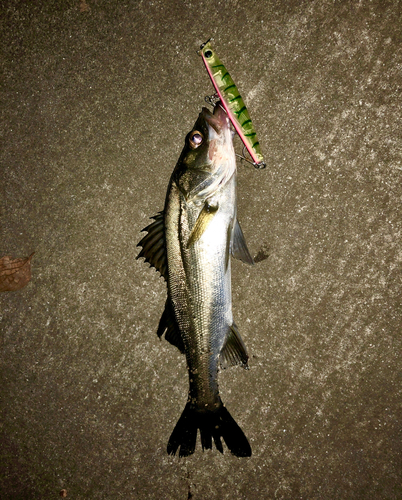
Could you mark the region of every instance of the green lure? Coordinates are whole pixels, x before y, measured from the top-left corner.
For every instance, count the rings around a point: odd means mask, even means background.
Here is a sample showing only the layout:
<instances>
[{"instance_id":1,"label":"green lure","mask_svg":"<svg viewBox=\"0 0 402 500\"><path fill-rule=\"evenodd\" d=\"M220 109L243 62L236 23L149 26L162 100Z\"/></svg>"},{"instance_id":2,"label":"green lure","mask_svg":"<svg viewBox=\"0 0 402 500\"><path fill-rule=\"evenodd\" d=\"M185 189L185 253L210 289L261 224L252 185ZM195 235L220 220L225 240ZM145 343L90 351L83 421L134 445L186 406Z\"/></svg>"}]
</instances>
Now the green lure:
<instances>
[{"instance_id":1,"label":"green lure","mask_svg":"<svg viewBox=\"0 0 402 500\"><path fill-rule=\"evenodd\" d=\"M224 108L232 123L252 158L255 168L264 168L266 167L254 126L251 120L249 113L239 92L233 80L225 67L212 48L209 40L201 45L199 53L201 54L204 63L212 82Z\"/></svg>"}]
</instances>

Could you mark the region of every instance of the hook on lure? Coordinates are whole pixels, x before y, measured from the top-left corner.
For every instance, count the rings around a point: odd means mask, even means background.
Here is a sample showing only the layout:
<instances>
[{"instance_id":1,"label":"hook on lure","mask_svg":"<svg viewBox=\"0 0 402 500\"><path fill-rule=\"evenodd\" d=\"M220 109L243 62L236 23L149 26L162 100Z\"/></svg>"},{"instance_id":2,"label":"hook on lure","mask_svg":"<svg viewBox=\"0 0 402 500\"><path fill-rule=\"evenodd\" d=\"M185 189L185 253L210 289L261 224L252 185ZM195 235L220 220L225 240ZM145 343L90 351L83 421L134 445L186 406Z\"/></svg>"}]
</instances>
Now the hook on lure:
<instances>
[{"instance_id":1,"label":"hook on lure","mask_svg":"<svg viewBox=\"0 0 402 500\"><path fill-rule=\"evenodd\" d=\"M243 146L243 148L242 155L235 153L235 157L236 155L242 161L244 161L254 166L255 169L257 169L261 170L266 168L266 163L263 161L262 161L258 163L255 162L251 159L246 157L247 151L247 150L246 146Z\"/></svg>"},{"instance_id":2,"label":"hook on lure","mask_svg":"<svg viewBox=\"0 0 402 500\"><path fill-rule=\"evenodd\" d=\"M206 97L205 100L214 107L220 100L235 129L251 157L252 161L243 156L244 160L254 165L255 168L262 169L266 167L254 126L251 120L249 113L239 92L235 84L226 68L213 50L210 43L211 38L202 44L197 52L202 58L205 66L216 91L215 95Z\"/></svg>"},{"instance_id":3,"label":"hook on lure","mask_svg":"<svg viewBox=\"0 0 402 500\"><path fill-rule=\"evenodd\" d=\"M219 95L217 94L212 94L214 95L206 96L205 97L205 102L206 102L215 108L217 104L220 100ZM226 110L225 111L226 113Z\"/></svg>"}]
</instances>

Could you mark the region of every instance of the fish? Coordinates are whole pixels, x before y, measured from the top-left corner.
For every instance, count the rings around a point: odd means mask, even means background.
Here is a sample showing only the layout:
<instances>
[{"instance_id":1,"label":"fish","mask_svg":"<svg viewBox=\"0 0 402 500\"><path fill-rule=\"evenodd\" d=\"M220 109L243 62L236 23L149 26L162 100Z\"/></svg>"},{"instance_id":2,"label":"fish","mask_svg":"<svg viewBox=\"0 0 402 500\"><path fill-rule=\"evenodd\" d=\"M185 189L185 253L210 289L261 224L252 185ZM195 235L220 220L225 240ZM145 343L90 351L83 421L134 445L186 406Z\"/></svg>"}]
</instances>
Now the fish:
<instances>
[{"instance_id":1,"label":"fish","mask_svg":"<svg viewBox=\"0 0 402 500\"><path fill-rule=\"evenodd\" d=\"M238 365L248 369L248 352L233 319L231 289L231 255L252 266L254 262L248 249L237 217L236 188L236 161L233 146L233 132L227 114L221 104L217 103L213 113L203 107L192 130L187 134L184 147L169 182L164 209L152 218L153 222L144 229L147 233L138 244L142 248L136 259L143 258L163 276L167 283L167 300L156 334L161 338L165 333L165 339L185 354L189 377L189 390L187 403L168 441L167 454L185 457L194 453L199 429L203 450L212 448L213 442L218 451L223 453L222 439L232 454L239 457L250 457L252 452L248 439L222 402L218 386L218 373L221 368Z\"/></svg>"},{"instance_id":2,"label":"fish","mask_svg":"<svg viewBox=\"0 0 402 500\"><path fill-rule=\"evenodd\" d=\"M237 87L229 73L209 41L202 44L198 52L201 56L209 76L215 88L220 100L244 145L252 157L253 163L256 168L265 168L266 166L257 135L248 110L241 96Z\"/></svg>"}]
</instances>

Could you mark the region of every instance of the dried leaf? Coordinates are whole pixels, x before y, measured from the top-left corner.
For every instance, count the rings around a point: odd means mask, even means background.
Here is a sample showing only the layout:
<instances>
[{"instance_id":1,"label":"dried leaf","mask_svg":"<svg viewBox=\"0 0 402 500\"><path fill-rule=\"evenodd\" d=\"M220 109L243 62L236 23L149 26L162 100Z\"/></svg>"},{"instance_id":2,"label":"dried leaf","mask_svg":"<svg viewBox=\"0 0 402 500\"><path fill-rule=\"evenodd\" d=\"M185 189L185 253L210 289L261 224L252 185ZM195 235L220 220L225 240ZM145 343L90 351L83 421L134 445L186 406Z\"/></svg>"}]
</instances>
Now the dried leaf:
<instances>
[{"instance_id":1,"label":"dried leaf","mask_svg":"<svg viewBox=\"0 0 402 500\"><path fill-rule=\"evenodd\" d=\"M33 252L29 257L21 259L15 259L10 256L5 256L0 259L0 292L9 291L16 291L26 286L31 279L31 259L35 252Z\"/></svg>"},{"instance_id":2,"label":"dried leaf","mask_svg":"<svg viewBox=\"0 0 402 500\"><path fill-rule=\"evenodd\" d=\"M67 496L67 491L66 489L62 489L60 492L60 496L64 498L68 497Z\"/></svg>"},{"instance_id":3,"label":"dried leaf","mask_svg":"<svg viewBox=\"0 0 402 500\"><path fill-rule=\"evenodd\" d=\"M88 12L90 11L90 7L86 2L86 0L81 0L80 3L80 7L79 5L80 12Z\"/></svg>"}]
</instances>

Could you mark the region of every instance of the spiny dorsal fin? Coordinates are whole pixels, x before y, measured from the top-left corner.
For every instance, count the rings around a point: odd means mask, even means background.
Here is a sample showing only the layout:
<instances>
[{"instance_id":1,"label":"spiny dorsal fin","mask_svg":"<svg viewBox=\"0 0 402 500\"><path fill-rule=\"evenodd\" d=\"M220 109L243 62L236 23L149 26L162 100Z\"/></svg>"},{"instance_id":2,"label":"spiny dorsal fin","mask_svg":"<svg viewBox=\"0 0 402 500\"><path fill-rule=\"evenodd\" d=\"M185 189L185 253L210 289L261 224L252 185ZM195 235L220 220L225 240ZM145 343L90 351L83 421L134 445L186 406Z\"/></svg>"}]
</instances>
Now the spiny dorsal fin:
<instances>
[{"instance_id":1,"label":"spiny dorsal fin","mask_svg":"<svg viewBox=\"0 0 402 500\"><path fill-rule=\"evenodd\" d=\"M233 235L232 246L231 250L233 257L238 259L245 263L252 265L255 263L249 251L241 228L239 223L237 219L234 226Z\"/></svg>"},{"instance_id":2,"label":"spiny dorsal fin","mask_svg":"<svg viewBox=\"0 0 402 500\"><path fill-rule=\"evenodd\" d=\"M219 207L217 203L213 205L206 201L203 207L192 230L187 244L187 248L188 248L197 241L198 241L206 229L213 218Z\"/></svg>"},{"instance_id":3,"label":"spiny dorsal fin","mask_svg":"<svg viewBox=\"0 0 402 500\"><path fill-rule=\"evenodd\" d=\"M240 365L248 370L248 356L247 352L246 347L238 331L237 327L234 322L229 330L225 343L220 354L220 364L222 368L226 368L231 366Z\"/></svg>"},{"instance_id":4,"label":"spiny dorsal fin","mask_svg":"<svg viewBox=\"0 0 402 500\"><path fill-rule=\"evenodd\" d=\"M185 350L184 345L179 328L175 319L173 310L169 297L166 301L165 308L159 323L157 334L160 339L166 330L165 339L176 347L184 354Z\"/></svg>"},{"instance_id":5,"label":"spiny dorsal fin","mask_svg":"<svg viewBox=\"0 0 402 500\"><path fill-rule=\"evenodd\" d=\"M167 282L167 269L166 246L165 240L164 217L163 210L155 216L151 218L155 221L142 230L148 232L137 245L143 247L136 259L143 257L145 258L145 262L149 262L151 266L155 267L165 279Z\"/></svg>"}]
</instances>

